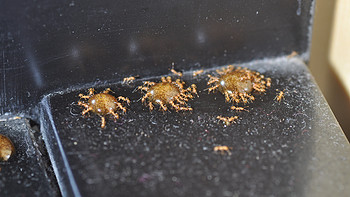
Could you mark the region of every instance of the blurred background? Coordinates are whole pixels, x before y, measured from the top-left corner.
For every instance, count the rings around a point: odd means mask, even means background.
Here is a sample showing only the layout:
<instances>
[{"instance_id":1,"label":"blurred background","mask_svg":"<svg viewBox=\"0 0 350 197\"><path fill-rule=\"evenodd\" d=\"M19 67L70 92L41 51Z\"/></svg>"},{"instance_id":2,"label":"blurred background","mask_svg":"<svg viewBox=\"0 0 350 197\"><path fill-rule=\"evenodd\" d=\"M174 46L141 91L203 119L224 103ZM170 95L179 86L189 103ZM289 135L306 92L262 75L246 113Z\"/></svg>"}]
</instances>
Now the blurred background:
<instances>
[{"instance_id":1,"label":"blurred background","mask_svg":"<svg viewBox=\"0 0 350 197\"><path fill-rule=\"evenodd\" d=\"M311 55L309 64L311 71L337 119L339 122L349 141L350 138L350 1L346 0L338 0L334 1L328 0L317 0L315 8L315 16L314 20L311 50Z\"/></svg>"}]
</instances>

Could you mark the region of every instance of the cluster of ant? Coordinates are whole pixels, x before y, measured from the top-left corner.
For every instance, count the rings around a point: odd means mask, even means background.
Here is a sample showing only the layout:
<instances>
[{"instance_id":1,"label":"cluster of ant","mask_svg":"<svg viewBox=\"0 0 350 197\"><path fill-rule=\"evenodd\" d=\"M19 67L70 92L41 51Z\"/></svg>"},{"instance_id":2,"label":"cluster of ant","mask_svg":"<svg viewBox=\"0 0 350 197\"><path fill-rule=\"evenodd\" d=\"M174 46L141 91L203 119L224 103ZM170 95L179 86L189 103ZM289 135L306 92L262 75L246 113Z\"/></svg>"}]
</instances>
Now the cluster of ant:
<instances>
[{"instance_id":1,"label":"cluster of ant","mask_svg":"<svg viewBox=\"0 0 350 197\"><path fill-rule=\"evenodd\" d=\"M224 95L226 102L237 104L246 104L255 100L255 96L251 93L255 92L260 93L265 93L267 88L271 87L271 79L265 77L259 73L245 68L230 66L216 71L216 76L208 75L209 79L207 85L209 86L208 91L210 93L217 91L221 92ZM144 81L142 85L137 87L136 90L140 90L143 95L141 98L141 102L145 104L152 111L157 105L161 111L166 111L170 108L177 112L182 111L192 111L193 109L189 106L187 102L197 96L197 88L195 83L185 87L185 82L179 78L174 81L170 76L166 77L162 77L160 82ZM94 93L94 89L90 87L88 95L79 94L80 99L85 99L85 101L79 101L77 104L85 108L82 113L82 116L91 111L101 117L101 128L105 128L106 124L105 115L112 115L115 119L119 119L119 116L127 111L126 105L129 105L130 101L128 98L121 96L117 97L117 98L110 94L111 90L109 88L102 92L97 94ZM238 116L227 117L217 116L218 120L223 121L225 125L229 125L237 120ZM232 104L231 109L237 111L248 111L247 109L233 105ZM124 78L123 83L131 84L135 79L135 77ZM193 71L193 76L195 77L205 72L203 70ZM283 98L283 90L275 97L278 102ZM171 72L180 77L182 77L182 73L171 69Z\"/></svg>"}]
</instances>

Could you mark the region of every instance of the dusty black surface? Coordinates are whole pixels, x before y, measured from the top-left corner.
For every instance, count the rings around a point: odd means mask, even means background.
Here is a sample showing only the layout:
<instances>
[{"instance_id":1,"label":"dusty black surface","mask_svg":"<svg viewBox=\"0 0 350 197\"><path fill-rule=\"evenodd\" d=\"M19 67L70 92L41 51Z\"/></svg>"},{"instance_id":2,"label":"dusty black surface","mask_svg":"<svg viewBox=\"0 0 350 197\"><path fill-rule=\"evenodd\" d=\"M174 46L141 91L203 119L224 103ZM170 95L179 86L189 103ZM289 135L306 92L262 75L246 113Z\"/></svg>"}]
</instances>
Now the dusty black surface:
<instances>
[{"instance_id":1,"label":"dusty black surface","mask_svg":"<svg viewBox=\"0 0 350 197\"><path fill-rule=\"evenodd\" d=\"M297 59L282 58L255 62L244 65L272 78L272 86L265 95L257 95L255 102L248 104L250 112L232 112L220 93L207 95L206 76L192 78L189 73L183 77L187 84L196 83L200 91L199 97L188 103L195 109L190 113L185 113L150 111L137 100L142 96L138 93L130 93L135 89L121 84L107 84L103 87L95 87L99 92L107 87L111 88L116 96L120 95L129 97L132 101L127 114L115 122L109 118L105 129L100 129L100 117L93 115L86 117L80 116L81 109L76 105L79 93L85 93L87 89L54 93L45 97L42 102L42 126L44 134L63 195L104 196L275 196L313 196L329 194L341 196L348 193L350 149L345 138L303 62ZM215 119L217 115L229 116L238 115L239 119L236 124L225 127ZM232 155L215 154L213 148L220 145L232 147ZM276 89L285 90L285 98L280 103L274 100ZM159 76L149 80L159 80ZM137 81L135 85L139 85L142 81Z\"/></svg>"},{"instance_id":2,"label":"dusty black surface","mask_svg":"<svg viewBox=\"0 0 350 197\"><path fill-rule=\"evenodd\" d=\"M58 196L59 194L58 188L54 177L50 176L51 174L47 173L47 167L44 163L49 162L47 157L43 157L37 146L38 146L33 139L34 134L30 129L27 119L22 118L18 119L7 120L2 117L0 123L0 133L10 138L16 149L16 153L6 162L0 160L0 196Z\"/></svg>"}]
</instances>

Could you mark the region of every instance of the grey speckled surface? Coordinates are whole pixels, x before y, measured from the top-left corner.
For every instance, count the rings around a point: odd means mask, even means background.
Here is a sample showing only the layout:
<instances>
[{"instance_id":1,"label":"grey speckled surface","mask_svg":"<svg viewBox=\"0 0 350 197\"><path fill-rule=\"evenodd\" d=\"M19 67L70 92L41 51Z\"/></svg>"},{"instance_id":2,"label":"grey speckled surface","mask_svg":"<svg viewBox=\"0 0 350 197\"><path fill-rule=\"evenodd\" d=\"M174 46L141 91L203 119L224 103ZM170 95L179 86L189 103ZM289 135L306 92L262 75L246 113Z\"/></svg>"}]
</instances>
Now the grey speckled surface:
<instances>
[{"instance_id":1,"label":"grey speckled surface","mask_svg":"<svg viewBox=\"0 0 350 197\"><path fill-rule=\"evenodd\" d=\"M104 196L112 195L119 196L345 196L350 194L350 146L304 63L298 59L277 58L252 62L243 65L272 78L272 86L265 95L257 95L255 102L248 104L250 112L234 112L229 110L230 104L224 102L223 96L219 93L208 95L206 91L200 91L199 97L188 103L195 109L192 113L160 112L156 110L151 112L137 100L142 96L138 93L131 93L134 88L117 83L95 88L100 91L109 86L114 91L114 95L128 96L132 101L127 114L115 122L108 118L106 129L99 129L100 121L98 116L81 117L81 109L76 106L79 93L86 93L85 89L56 93L46 96L41 103L42 114L41 122L44 135L63 195ZM235 114L240 117L236 124L226 127L216 121L216 115L230 116ZM193 79L188 72L184 77L187 84L196 83L199 90L206 89L206 75ZM214 154L213 147L223 144L232 148L232 155ZM285 99L279 103L274 100L277 89L286 91ZM141 84L141 79L136 84Z\"/></svg>"}]
</instances>

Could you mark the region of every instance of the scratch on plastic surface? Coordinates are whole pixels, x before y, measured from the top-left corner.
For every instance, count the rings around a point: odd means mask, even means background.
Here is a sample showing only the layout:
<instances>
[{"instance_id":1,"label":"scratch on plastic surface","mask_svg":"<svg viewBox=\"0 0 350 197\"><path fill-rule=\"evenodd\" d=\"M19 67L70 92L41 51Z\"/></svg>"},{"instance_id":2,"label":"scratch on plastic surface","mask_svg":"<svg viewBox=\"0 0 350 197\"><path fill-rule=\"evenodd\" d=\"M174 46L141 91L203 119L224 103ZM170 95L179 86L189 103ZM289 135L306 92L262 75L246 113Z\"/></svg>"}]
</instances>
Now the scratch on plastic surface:
<instances>
[{"instance_id":1,"label":"scratch on plastic surface","mask_svg":"<svg viewBox=\"0 0 350 197\"><path fill-rule=\"evenodd\" d=\"M297 0L298 2L298 7L296 13L299 17L301 14L301 0Z\"/></svg>"},{"instance_id":2,"label":"scratch on plastic surface","mask_svg":"<svg viewBox=\"0 0 350 197\"><path fill-rule=\"evenodd\" d=\"M5 53L6 52L2 51L2 63L3 67L2 65L3 81L2 79L3 83L3 90L1 94L1 96L0 103L1 101L1 106L7 106L6 101L6 77L5 62ZM1 107L1 114L5 113L3 111L3 107Z\"/></svg>"}]
</instances>

